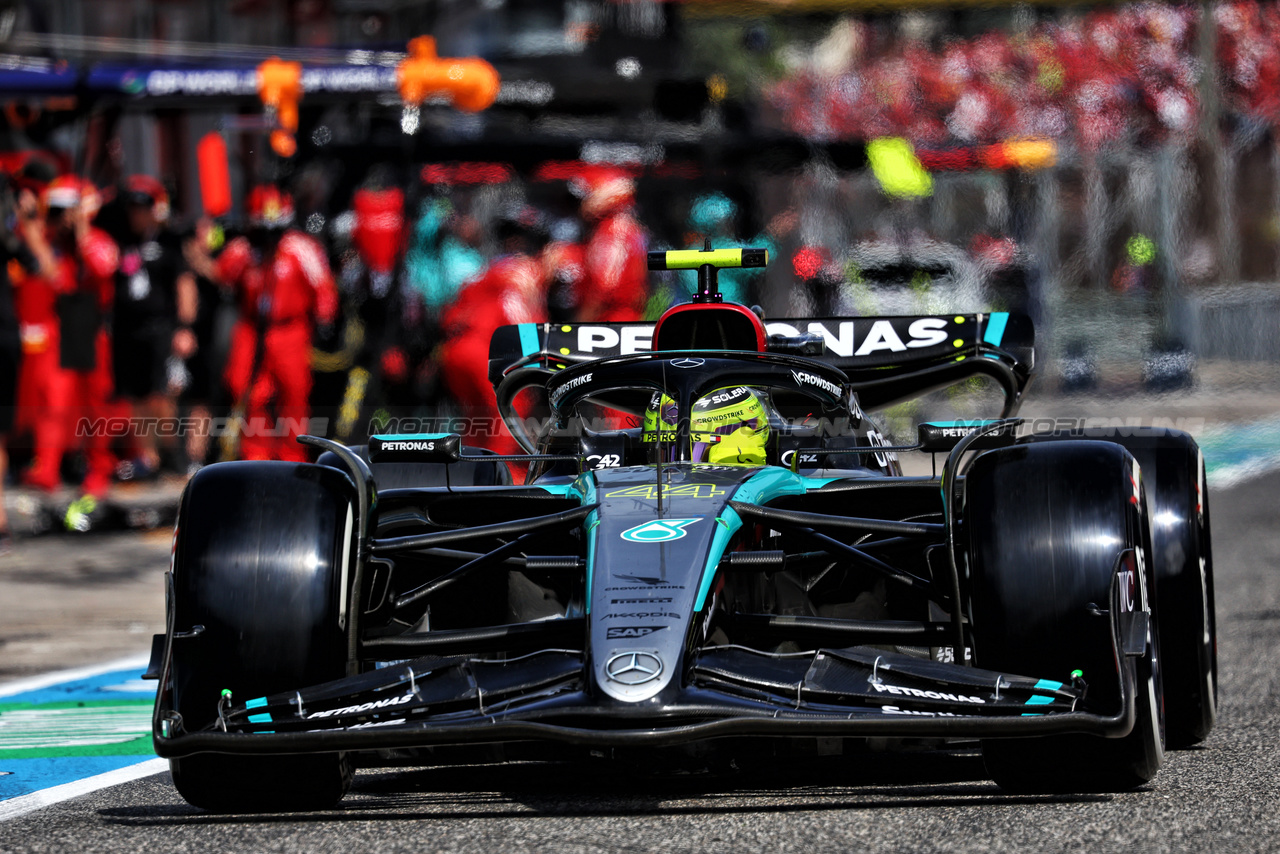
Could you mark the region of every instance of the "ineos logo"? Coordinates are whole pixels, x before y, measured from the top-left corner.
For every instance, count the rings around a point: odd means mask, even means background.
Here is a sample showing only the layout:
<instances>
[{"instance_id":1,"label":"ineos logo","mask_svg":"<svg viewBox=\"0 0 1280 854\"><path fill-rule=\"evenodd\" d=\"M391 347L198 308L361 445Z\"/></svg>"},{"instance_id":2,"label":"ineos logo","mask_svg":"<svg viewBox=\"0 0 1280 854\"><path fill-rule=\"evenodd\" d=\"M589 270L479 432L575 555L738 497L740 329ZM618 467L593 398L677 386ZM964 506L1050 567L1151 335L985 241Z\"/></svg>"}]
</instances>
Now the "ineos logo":
<instances>
[{"instance_id":1,"label":"ineos logo","mask_svg":"<svg viewBox=\"0 0 1280 854\"><path fill-rule=\"evenodd\" d=\"M614 681L627 685L640 685L656 679L661 675L663 667L661 660L653 654L642 652L625 652L613 656L607 661L605 669L606 675Z\"/></svg>"}]
</instances>

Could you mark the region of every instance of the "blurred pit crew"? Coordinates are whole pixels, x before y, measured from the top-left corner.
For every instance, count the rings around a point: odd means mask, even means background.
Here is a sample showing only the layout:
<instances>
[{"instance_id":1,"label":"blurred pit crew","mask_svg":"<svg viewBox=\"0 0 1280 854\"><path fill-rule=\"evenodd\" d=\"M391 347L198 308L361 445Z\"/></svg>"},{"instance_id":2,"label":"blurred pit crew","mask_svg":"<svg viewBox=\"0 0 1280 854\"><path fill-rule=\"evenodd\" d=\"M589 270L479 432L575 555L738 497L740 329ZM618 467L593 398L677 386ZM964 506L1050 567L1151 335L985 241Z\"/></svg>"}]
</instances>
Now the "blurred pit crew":
<instances>
[{"instance_id":1,"label":"blurred pit crew","mask_svg":"<svg viewBox=\"0 0 1280 854\"><path fill-rule=\"evenodd\" d=\"M691 204L685 243L687 248L702 249L706 238L711 239L713 248L740 246L767 249L771 261L777 258L779 253L775 230L779 227L776 222L771 222L768 229L750 240L742 240L737 237L739 208L728 196L718 191L699 195ZM745 268L727 268L719 271L718 280L719 290L725 301L749 305L759 299L764 277L764 270Z\"/></svg>"},{"instance_id":2,"label":"blurred pit crew","mask_svg":"<svg viewBox=\"0 0 1280 854\"><path fill-rule=\"evenodd\" d=\"M546 269L536 256L546 242L546 231L539 212L527 205L513 205L503 210L498 223L498 237L502 246L502 254L492 260L482 274L464 287L456 302L446 312L443 319L445 340L440 349L439 361L446 386L469 420L470 427L464 438L467 443L492 450L499 454L518 454L521 450L502 422L498 411L494 390L488 379L488 358L490 338L498 326L523 323L538 323L547 321L546 295L547 289ZM513 475L522 476L522 467L512 466Z\"/></svg>"},{"instance_id":3,"label":"blurred pit crew","mask_svg":"<svg viewBox=\"0 0 1280 854\"><path fill-rule=\"evenodd\" d=\"M176 396L185 384L185 374L180 361L193 355L198 343L191 327L196 318L198 299L195 277L186 266L177 238L164 228L169 212L169 198L161 183L149 175L130 176L121 194L127 221L115 283L112 350L116 393L135 415L153 419L176 416ZM134 432L133 460L123 461L117 469L120 479L146 478L158 472L161 463L157 435L151 431Z\"/></svg>"},{"instance_id":4,"label":"blurred pit crew","mask_svg":"<svg viewBox=\"0 0 1280 854\"><path fill-rule=\"evenodd\" d=\"M192 474L210 459L209 430L212 416L211 405L221 397L223 368L227 357L230 323L219 319L235 316L234 297L217 283L216 264L212 258L224 245L225 235L221 227L208 218L200 218L182 238L182 251L195 283L196 312L190 326L195 341L193 350L184 358L187 383L178 398L187 415L197 426L185 435L185 448L188 465L187 473ZM179 315L185 317L186 309L180 304ZM180 300L184 299L184 291L178 291Z\"/></svg>"},{"instance_id":5,"label":"blurred pit crew","mask_svg":"<svg viewBox=\"0 0 1280 854\"><path fill-rule=\"evenodd\" d=\"M250 192L247 204L249 234L232 240L216 260L216 279L236 292L239 309L223 378L229 393L244 414L239 457L246 459L306 460L305 448L295 441L309 417L309 397L312 381L310 358L315 323L332 324L337 310L337 293L324 250L318 242L304 233L290 228L295 216L291 197L273 185L259 185Z\"/></svg>"},{"instance_id":6,"label":"blurred pit crew","mask_svg":"<svg viewBox=\"0 0 1280 854\"><path fill-rule=\"evenodd\" d=\"M21 361L21 342L12 286L13 276L33 274L37 269L37 261L19 235L24 223L38 217L36 196L29 190L21 189L6 176L0 176L0 556L12 550L12 539L4 499L4 487L8 466L7 438L13 427L19 366Z\"/></svg>"},{"instance_id":7,"label":"blurred pit crew","mask_svg":"<svg viewBox=\"0 0 1280 854\"><path fill-rule=\"evenodd\" d=\"M41 195L38 215L22 220L22 234L37 262L37 272L14 279L23 361L19 382L19 425L34 433L34 459L22 482L48 492L60 486L63 455L78 439L76 432L82 417L88 421L107 416L112 389L111 348L104 318L111 304L119 258L118 247L105 232L89 225L101 202L93 185L74 176L62 176L50 182ZM97 499L107 494L115 464L105 430L83 437L87 468L82 490Z\"/></svg>"},{"instance_id":8,"label":"blurred pit crew","mask_svg":"<svg viewBox=\"0 0 1280 854\"><path fill-rule=\"evenodd\" d=\"M579 313L579 307L584 297L586 275L585 246L578 238L576 229L562 227L552 230L552 241L543 249L542 258L549 289L547 299L550 322L563 322L575 320Z\"/></svg>"},{"instance_id":9,"label":"blurred pit crew","mask_svg":"<svg viewBox=\"0 0 1280 854\"><path fill-rule=\"evenodd\" d=\"M647 236L634 214L634 182L621 173L606 172L591 179L588 191L582 202L582 214L590 229L585 252L586 281L579 309L579 320L583 322L627 322L642 318L648 297Z\"/></svg>"}]
</instances>

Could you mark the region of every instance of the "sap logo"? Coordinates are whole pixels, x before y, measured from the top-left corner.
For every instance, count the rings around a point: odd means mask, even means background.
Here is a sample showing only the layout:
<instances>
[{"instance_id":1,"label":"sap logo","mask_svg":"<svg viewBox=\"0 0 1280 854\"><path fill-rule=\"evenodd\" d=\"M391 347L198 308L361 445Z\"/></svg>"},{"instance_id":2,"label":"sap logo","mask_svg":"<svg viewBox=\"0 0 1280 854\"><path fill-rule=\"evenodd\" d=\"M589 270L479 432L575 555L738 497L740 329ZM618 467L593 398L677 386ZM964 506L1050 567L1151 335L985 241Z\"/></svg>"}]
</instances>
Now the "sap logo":
<instances>
[{"instance_id":1,"label":"sap logo","mask_svg":"<svg viewBox=\"0 0 1280 854\"><path fill-rule=\"evenodd\" d=\"M622 639L643 637L666 628L665 626L627 626L625 627L612 627L607 629L606 639Z\"/></svg>"},{"instance_id":2,"label":"sap logo","mask_svg":"<svg viewBox=\"0 0 1280 854\"><path fill-rule=\"evenodd\" d=\"M649 325L639 326L627 326L617 329L606 326L584 326L577 327L577 351L584 353L591 353L598 350L615 351L622 355L650 351L653 327Z\"/></svg>"},{"instance_id":3,"label":"sap logo","mask_svg":"<svg viewBox=\"0 0 1280 854\"><path fill-rule=\"evenodd\" d=\"M905 343L892 321L885 319L872 321L869 329L859 343L855 340L855 321L842 321L837 324L837 331L833 333L824 323L814 321L807 324L807 332L821 335L829 352L841 357L864 356L882 351L904 352L911 348L922 348L937 345L947 340L947 320L943 318L926 317L913 320L906 329L907 339ZM792 325L780 321L765 324L769 335L797 336L802 333Z\"/></svg>"}]
</instances>

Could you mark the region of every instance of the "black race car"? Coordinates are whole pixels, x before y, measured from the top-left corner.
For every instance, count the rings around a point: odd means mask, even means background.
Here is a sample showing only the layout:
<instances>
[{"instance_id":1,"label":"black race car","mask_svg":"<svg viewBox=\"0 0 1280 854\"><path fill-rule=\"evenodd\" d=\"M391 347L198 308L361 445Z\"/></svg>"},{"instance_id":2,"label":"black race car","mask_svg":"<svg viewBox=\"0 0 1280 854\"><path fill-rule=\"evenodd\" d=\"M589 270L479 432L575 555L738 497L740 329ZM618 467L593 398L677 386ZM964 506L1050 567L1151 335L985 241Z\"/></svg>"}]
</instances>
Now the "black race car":
<instances>
[{"instance_id":1,"label":"black race car","mask_svg":"<svg viewBox=\"0 0 1280 854\"><path fill-rule=\"evenodd\" d=\"M511 485L505 458L462 447L457 434L401 433L375 436L358 449L304 436L324 452L317 463L237 462L208 466L190 480L182 499L168 586L168 632L156 638L150 675L159 679L153 742L187 801L212 810L301 809L331 806L347 791L354 761L477 759L738 751L821 743L825 752L879 737L980 741L990 776L1010 791L1094 791L1133 788L1154 778L1167 746L1201 741L1215 722L1216 667L1208 505L1201 454L1190 436L1168 429L1105 437L1060 432L1026 436L1013 417L1033 370L1032 329L1024 316L999 314L763 321L753 311L718 300L716 269L765 263L763 250L710 250L651 254L651 268L698 270L699 296L652 324L525 325L498 329L491 345L491 374L505 422L526 450L527 482ZM890 447L865 411L978 375L994 378L1006 395L998 420L921 425L916 445ZM937 476L903 476L897 453L933 453Z\"/></svg>"}]
</instances>

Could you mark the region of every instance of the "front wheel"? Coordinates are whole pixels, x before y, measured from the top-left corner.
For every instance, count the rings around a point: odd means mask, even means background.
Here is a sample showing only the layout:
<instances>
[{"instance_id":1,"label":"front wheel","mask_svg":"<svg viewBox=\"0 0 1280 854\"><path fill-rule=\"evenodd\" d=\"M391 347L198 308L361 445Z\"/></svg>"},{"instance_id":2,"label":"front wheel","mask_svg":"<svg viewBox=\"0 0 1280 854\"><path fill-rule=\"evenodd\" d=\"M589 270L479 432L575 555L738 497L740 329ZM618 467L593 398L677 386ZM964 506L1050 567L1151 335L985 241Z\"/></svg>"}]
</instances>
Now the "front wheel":
<instances>
[{"instance_id":1,"label":"front wheel","mask_svg":"<svg viewBox=\"0 0 1280 854\"><path fill-rule=\"evenodd\" d=\"M180 507L173 573L173 626L187 637L170 638L174 705L186 732L198 731L216 721L219 698L225 688L240 702L335 679L345 674L346 646L338 609L353 535L352 486L343 473L325 466L280 462L233 462L203 468L189 481ZM351 764L341 753L282 756L198 754L171 760L171 773L179 793L191 804L215 812L321 809L334 805L350 786Z\"/></svg>"},{"instance_id":2,"label":"front wheel","mask_svg":"<svg viewBox=\"0 0 1280 854\"><path fill-rule=\"evenodd\" d=\"M1203 741L1215 725L1217 696L1216 625L1214 607L1213 570L1208 496L1202 454L1193 439L1185 433L1170 431L1164 435L1125 438L1123 443L1141 465L1146 478L1152 523L1153 561L1158 587L1158 603L1169 745L1185 748Z\"/></svg>"},{"instance_id":3,"label":"front wheel","mask_svg":"<svg viewBox=\"0 0 1280 854\"><path fill-rule=\"evenodd\" d=\"M1149 527L1139 468L1130 454L1117 445L1097 442L1056 442L990 451L977 458L965 480L964 523L970 535L971 612L976 664L983 668L1067 683L1078 670L1088 685L1082 709L1112 716L1120 710L1122 668L1130 673L1137 690L1135 726L1124 738L1108 739L1086 734L984 741L983 752L988 773L1004 789L1021 792L1091 792L1129 790L1151 781L1162 763L1164 750L1163 705ZM1111 610L1119 607L1122 619L1141 611L1150 616L1142 655L1117 655L1111 632Z\"/></svg>"}]
</instances>

